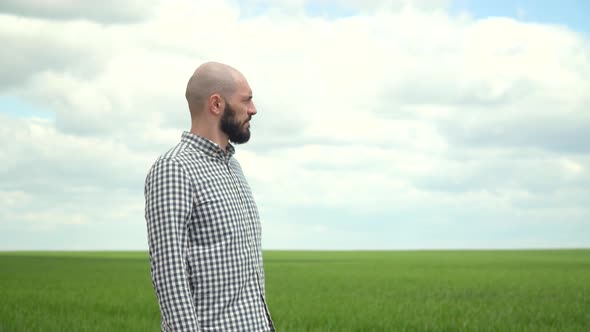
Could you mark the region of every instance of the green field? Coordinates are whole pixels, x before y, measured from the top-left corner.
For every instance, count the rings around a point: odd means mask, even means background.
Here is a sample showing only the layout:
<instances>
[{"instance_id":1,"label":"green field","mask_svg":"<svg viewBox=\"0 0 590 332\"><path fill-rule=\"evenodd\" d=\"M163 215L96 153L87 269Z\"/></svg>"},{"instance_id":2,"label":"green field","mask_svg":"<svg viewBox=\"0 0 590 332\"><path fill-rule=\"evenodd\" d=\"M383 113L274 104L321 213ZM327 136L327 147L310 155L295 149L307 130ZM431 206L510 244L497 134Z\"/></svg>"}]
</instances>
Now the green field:
<instances>
[{"instance_id":1,"label":"green field","mask_svg":"<svg viewBox=\"0 0 590 332\"><path fill-rule=\"evenodd\" d=\"M545 331L590 331L590 250L541 250L535 251L402 251L380 252L265 252L268 303L278 331ZM0 252L0 331L159 331L159 312L150 279L147 252Z\"/></svg>"}]
</instances>

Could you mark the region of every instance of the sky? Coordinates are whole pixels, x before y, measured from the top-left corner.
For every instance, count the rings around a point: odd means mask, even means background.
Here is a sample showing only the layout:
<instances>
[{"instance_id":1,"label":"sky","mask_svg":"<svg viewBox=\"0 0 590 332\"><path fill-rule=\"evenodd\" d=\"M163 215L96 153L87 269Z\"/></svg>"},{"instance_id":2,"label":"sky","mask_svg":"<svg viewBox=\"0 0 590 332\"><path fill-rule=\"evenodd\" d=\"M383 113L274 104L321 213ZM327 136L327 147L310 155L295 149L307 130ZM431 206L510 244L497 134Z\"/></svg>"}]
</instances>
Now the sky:
<instances>
[{"instance_id":1,"label":"sky","mask_svg":"<svg viewBox=\"0 0 590 332\"><path fill-rule=\"evenodd\" d=\"M147 250L143 188L146 174L157 157L179 142L182 132L190 128L190 118L184 95L187 80L200 63L213 60L233 65L248 78L258 111L251 123L252 139L237 148L236 155L251 185L261 216L264 249L352 250L590 248L590 19L590 4L586 1L357 0L131 1L4 0L0 4L0 172L0 250Z\"/></svg>"}]
</instances>

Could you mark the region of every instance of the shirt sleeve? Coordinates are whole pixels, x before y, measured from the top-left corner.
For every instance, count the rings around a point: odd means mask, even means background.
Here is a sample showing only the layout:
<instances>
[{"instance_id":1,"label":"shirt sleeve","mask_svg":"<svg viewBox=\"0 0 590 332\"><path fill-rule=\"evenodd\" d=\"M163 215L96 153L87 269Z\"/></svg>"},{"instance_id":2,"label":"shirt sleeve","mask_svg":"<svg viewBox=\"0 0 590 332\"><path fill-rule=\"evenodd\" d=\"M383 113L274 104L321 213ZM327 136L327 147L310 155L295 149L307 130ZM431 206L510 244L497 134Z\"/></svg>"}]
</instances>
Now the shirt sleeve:
<instances>
[{"instance_id":1,"label":"shirt sleeve","mask_svg":"<svg viewBox=\"0 0 590 332\"><path fill-rule=\"evenodd\" d=\"M188 177L178 162L168 159L160 159L151 169L146 179L145 192L145 216L147 224L150 264L152 280L162 315L162 329L166 331L200 331L198 321L187 276L186 264L187 242L188 237L187 224L191 216L194 190Z\"/></svg>"}]
</instances>

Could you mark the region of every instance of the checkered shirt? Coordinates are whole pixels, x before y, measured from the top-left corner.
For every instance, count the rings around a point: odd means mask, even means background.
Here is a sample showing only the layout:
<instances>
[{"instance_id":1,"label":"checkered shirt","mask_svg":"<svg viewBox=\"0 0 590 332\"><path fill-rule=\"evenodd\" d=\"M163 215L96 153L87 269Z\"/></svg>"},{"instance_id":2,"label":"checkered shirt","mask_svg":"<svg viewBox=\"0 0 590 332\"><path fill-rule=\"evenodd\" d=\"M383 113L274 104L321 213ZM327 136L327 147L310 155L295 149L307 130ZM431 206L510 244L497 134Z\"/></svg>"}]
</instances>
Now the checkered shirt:
<instances>
[{"instance_id":1,"label":"checkered shirt","mask_svg":"<svg viewBox=\"0 0 590 332\"><path fill-rule=\"evenodd\" d=\"M226 151L211 141L185 131L178 145L157 159L147 175L145 186L145 215L147 226L152 280L162 316L162 331L275 331L266 303L261 243L261 228L258 212L249 186L238 162L233 156L235 151L231 143Z\"/></svg>"}]
</instances>

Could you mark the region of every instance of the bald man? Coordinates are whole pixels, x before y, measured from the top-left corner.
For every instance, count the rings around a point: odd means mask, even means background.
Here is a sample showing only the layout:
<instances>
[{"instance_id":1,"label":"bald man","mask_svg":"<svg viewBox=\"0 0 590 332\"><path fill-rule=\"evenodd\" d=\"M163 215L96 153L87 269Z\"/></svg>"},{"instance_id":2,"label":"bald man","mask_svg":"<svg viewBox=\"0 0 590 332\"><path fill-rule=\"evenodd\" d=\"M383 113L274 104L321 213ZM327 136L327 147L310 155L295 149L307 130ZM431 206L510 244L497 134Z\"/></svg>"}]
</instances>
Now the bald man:
<instances>
[{"instance_id":1,"label":"bald man","mask_svg":"<svg viewBox=\"0 0 590 332\"><path fill-rule=\"evenodd\" d=\"M161 331L275 331L266 302L264 274L261 247L261 226L256 205L248 184L234 155L234 145L247 142L250 137L250 120L257 112L252 99L252 91L245 77L236 69L220 63L208 62L198 67L187 84L186 97L191 117L191 131L183 133L180 142L173 148L158 158L147 175L145 186L145 215L147 226L152 281L161 311Z\"/></svg>"}]
</instances>

